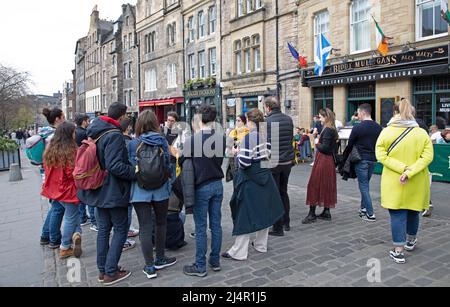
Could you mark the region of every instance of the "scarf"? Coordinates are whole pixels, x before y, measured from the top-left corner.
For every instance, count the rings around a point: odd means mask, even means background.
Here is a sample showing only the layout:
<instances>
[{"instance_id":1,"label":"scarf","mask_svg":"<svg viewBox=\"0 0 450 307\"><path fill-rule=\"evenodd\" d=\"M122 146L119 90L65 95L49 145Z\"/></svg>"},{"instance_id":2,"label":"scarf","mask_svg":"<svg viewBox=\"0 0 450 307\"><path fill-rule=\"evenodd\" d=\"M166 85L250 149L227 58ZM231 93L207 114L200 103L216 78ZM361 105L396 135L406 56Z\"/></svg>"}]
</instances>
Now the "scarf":
<instances>
[{"instance_id":1,"label":"scarf","mask_svg":"<svg viewBox=\"0 0 450 307\"><path fill-rule=\"evenodd\" d=\"M405 120L401 119L400 115L395 115L390 121L390 122L386 125L390 127L407 128L411 128L419 127L418 123L414 120Z\"/></svg>"}]
</instances>

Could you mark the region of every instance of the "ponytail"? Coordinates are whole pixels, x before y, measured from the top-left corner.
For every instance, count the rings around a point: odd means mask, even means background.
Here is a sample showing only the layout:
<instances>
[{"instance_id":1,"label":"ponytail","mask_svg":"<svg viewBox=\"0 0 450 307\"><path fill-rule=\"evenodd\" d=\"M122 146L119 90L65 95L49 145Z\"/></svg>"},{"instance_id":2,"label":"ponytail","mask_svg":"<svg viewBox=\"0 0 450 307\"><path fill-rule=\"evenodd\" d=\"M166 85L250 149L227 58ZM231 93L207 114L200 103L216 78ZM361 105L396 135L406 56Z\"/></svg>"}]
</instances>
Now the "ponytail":
<instances>
[{"instance_id":1,"label":"ponytail","mask_svg":"<svg viewBox=\"0 0 450 307\"><path fill-rule=\"evenodd\" d=\"M401 99L400 101L395 103L394 110L395 113L399 114L401 119L404 120L415 120L414 113L414 109L409 100L407 99Z\"/></svg>"}]
</instances>

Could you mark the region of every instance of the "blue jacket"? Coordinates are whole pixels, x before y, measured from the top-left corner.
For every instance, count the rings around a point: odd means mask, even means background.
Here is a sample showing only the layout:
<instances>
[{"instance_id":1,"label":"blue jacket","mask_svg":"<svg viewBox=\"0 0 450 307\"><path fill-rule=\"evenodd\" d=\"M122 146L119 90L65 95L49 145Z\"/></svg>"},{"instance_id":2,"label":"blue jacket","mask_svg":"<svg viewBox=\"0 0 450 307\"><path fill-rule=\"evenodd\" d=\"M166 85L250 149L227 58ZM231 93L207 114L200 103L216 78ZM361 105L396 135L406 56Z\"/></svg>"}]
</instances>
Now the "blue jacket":
<instances>
[{"instance_id":1,"label":"blue jacket","mask_svg":"<svg viewBox=\"0 0 450 307\"><path fill-rule=\"evenodd\" d=\"M170 159L168 145L167 141L163 135L153 132L149 132L131 141L128 145L128 156L130 162L135 168L137 164L136 155L137 149L140 143L143 142L148 145L158 146L162 146L165 156L165 160L169 169L170 167ZM154 190L146 190L139 187L136 180L132 183L131 192L130 203L148 202L157 201L161 201L169 199L171 192L172 187L169 179L161 188Z\"/></svg>"},{"instance_id":2,"label":"blue jacket","mask_svg":"<svg viewBox=\"0 0 450 307\"><path fill-rule=\"evenodd\" d=\"M87 136L96 139L108 130L116 129L118 131L109 133L102 137L97 143L97 156L102 169L108 170L108 175L105 180L103 186L96 190L79 190L77 195L82 202L100 208L108 209L120 207L126 208L129 205L131 181L136 180L136 175L134 169L129 162L127 151L122 133L119 127L100 118L96 118L87 130Z\"/></svg>"}]
</instances>

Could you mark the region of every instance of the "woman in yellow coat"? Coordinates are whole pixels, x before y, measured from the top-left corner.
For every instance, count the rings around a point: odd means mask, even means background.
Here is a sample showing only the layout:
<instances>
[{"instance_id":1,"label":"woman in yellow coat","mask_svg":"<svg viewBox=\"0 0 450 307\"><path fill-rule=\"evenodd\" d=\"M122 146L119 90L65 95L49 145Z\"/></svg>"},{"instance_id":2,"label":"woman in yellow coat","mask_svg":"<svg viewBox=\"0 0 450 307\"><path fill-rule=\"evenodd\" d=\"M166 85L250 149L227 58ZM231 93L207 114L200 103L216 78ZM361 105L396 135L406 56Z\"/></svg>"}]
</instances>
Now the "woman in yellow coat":
<instances>
[{"instance_id":1,"label":"woman in yellow coat","mask_svg":"<svg viewBox=\"0 0 450 307\"><path fill-rule=\"evenodd\" d=\"M417 243L416 237L419 229L419 219L420 213L429 208L430 196L429 176L428 165L433 161L433 146L429 137L423 129L419 128L412 114L412 106L408 100L404 99L396 103L394 109L394 116L389 123L387 128L383 130L377 142L376 149L377 160L382 163L384 167L381 180L381 206L388 209L391 217L391 225L393 241L395 248L390 252L390 256L396 263L405 263L404 250L413 251Z\"/></svg>"}]
</instances>

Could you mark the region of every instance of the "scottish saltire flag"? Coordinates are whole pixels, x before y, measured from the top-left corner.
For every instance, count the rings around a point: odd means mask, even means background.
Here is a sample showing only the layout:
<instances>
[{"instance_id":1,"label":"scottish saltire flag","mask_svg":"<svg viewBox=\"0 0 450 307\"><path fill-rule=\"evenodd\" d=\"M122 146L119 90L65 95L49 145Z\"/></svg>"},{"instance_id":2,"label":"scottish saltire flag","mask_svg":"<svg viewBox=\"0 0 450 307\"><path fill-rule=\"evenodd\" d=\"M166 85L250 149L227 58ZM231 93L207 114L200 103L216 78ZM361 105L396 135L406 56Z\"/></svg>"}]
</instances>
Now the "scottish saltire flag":
<instances>
[{"instance_id":1,"label":"scottish saltire flag","mask_svg":"<svg viewBox=\"0 0 450 307\"><path fill-rule=\"evenodd\" d=\"M450 26L450 12L448 6L448 0L441 0L441 14L442 18L448 22Z\"/></svg>"},{"instance_id":2,"label":"scottish saltire flag","mask_svg":"<svg viewBox=\"0 0 450 307\"><path fill-rule=\"evenodd\" d=\"M314 74L317 75L322 76L324 69L325 69L327 60L332 50L332 47L328 40L327 40L323 34L319 34L317 39L317 43L315 55L315 65Z\"/></svg>"}]
</instances>

